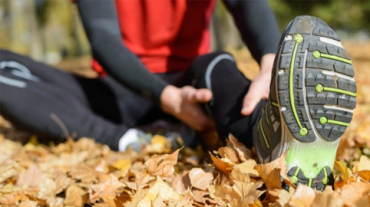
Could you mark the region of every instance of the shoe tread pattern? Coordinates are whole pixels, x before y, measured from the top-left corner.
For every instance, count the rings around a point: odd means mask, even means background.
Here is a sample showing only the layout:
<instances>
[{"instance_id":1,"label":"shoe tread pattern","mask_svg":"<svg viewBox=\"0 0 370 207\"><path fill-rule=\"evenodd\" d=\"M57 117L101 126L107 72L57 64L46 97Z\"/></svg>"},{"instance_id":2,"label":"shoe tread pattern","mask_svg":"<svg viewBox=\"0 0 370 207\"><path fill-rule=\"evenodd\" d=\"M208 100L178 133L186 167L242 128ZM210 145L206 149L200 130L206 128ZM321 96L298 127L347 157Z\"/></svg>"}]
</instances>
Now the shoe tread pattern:
<instances>
[{"instance_id":1,"label":"shoe tread pattern","mask_svg":"<svg viewBox=\"0 0 370 207\"><path fill-rule=\"evenodd\" d=\"M345 131L347 127L334 124L320 124L319 119L323 116L331 120L350 123L353 114L349 111L354 109L356 105L356 97L340 93L325 91L318 93L315 89L316 85L320 84L326 87L334 88L356 93L357 88L355 82L351 79L354 75L354 71L351 64L328 58L314 58L313 52L318 51L323 54L330 55L350 60L350 58L345 49L332 44L320 41L320 37L324 37L339 41L338 37L332 29L324 22L317 18L307 16L303 16L295 19L287 34L292 35L292 40L286 40L282 45L279 63L279 69L285 72L278 75L278 84L279 101L280 105L286 107L286 110L282 112L284 118L290 131L299 142L314 142L316 137L312 129L315 126L317 132L325 139L329 141L334 141L340 138ZM294 64L293 82L294 94L294 101L297 114L302 126L308 129L308 134L302 137L299 133L300 129L296 121L290 104L289 87L290 66L295 43L293 36L300 33L303 37L303 41L298 46ZM347 110L347 111L324 108L325 105L337 106ZM324 71L337 73L346 78L324 74ZM304 93L307 101L307 106L305 106L304 99ZM306 51L307 53L306 61L304 61ZM308 120L311 119L314 126ZM306 107L308 107L309 115L307 112Z\"/></svg>"}]
</instances>

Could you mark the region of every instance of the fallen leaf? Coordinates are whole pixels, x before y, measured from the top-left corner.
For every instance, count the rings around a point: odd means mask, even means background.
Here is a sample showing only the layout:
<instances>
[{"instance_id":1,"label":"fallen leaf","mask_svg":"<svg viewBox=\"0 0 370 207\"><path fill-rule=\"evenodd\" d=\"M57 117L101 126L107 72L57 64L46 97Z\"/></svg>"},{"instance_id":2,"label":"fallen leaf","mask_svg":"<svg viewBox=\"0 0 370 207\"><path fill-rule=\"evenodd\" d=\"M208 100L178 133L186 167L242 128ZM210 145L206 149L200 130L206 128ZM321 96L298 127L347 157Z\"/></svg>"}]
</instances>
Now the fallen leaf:
<instances>
[{"instance_id":1,"label":"fallen leaf","mask_svg":"<svg viewBox=\"0 0 370 207\"><path fill-rule=\"evenodd\" d=\"M146 146L146 150L152 153L167 153L171 151L171 145L168 140L164 136L160 135L154 135L151 140L150 144Z\"/></svg>"},{"instance_id":2,"label":"fallen leaf","mask_svg":"<svg viewBox=\"0 0 370 207\"><path fill-rule=\"evenodd\" d=\"M239 161L238 157L236 153L232 148L228 147L222 147L218 149L218 154L223 158L227 158L234 164L240 163L239 162Z\"/></svg>"},{"instance_id":3,"label":"fallen leaf","mask_svg":"<svg viewBox=\"0 0 370 207\"><path fill-rule=\"evenodd\" d=\"M346 163L341 161L335 161L334 169L335 169L341 172L342 173L342 177L344 182L347 183L351 181L352 174L349 168L347 168Z\"/></svg>"},{"instance_id":4,"label":"fallen leaf","mask_svg":"<svg viewBox=\"0 0 370 207\"><path fill-rule=\"evenodd\" d=\"M259 181L255 183L246 183L237 181L232 187L233 191L240 197L235 197L230 201L231 205L238 206L246 206L252 204L254 204L258 199L264 192L265 191L256 190L262 186L263 182Z\"/></svg>"},{"instance_id":5,"label":"fallen leaf","mask_svg":"<svg viewBox=\"0 0 370 207\"><path fill-rule=\"evenodd\" d=\"M289 202L289 203L291 206L300 207L311 206L314 200L315 196L315 191L311 188L307 186L300 184L299 184L294 194L291 198Z\"/></svg>"},{"instance_id":6,"label":"fallen leaf","mask_svg":"<svg viewBox=\"0 0 370 207\"><path fill-rule=\"evenodd\" d=\"M43 181L47 178L46 177L44 173L35 165L33 163L27 170L27 171L20 173L20 174L17 181L17 186L25 186L34 187L38 185Z\"/></svg>"},{"instance_id":7,"label":"fallen leaf","mask_svg":"<svg viewBox=\"0 0 370 207\"><path fill-rule=\"evenodd\" d=\"M229 136L229 140L226 140L230 142L232 147L234 148L237 153L240 160L242 162L246 161L246 160L251 158L251 151L244 146L244 144L240 143L234 136L230 134Z\"/></svg>"},{"instance_id":8,"label":"fallen leaf","mask_svg":"<svg viewBox=\"0 0 370 207\"><path fill-rule=\"evenodd\" d=\"M352 182L348 185L346 185L341 188L335 190L333 196L343 201L344 204L348 206L352 206L361 198L369 194L370 190L370 183L360 182Z\"/></svg>"},{"instance_id":9,"label":"fallen leaf","mask_svg":"<svg viewBox=\"0 0 370 207\"><path fill-rule=\"evenodd\" d=\"M79 187L74 185L70 186L69 186L66 191L66 197L64 201L64 205L70 206L83 207L86 202L88 198L88 196L87 192L86 192Z\"/></svg>"},{"instance_id":10,"label":"fallen leaf","mask_svg":"<svg viewBox=\"0 0 370 207\"><path fill-rule=\"evenodd\" d=\"M181 196L178 194L168 185L158 176L157 175L157 179L153 186L149 188L149 189L146 193L143 199L139 202L138 206L148 206L148 204L150 204L149 207L150 206L152 201L153 201L159 196L163 198L165 200L170 200L168 199L175 200L180 200Z\"/></svg>"},{"instance_id":11,"label":"fallen leaf","mask_svg":"<svg viewBox=\"0 0 370 207\"><path fill-rule=\"evenodd\" d=\"M113 164L113 168L114 167L122 172L126 172L127 170L131 168L132 162L131 160L127 159L123 159L119 160Z\"/></svg>"},{"instance_id":12,"label":"fallen leaf","mask_svg":"<svg viewBox=\"0 0 370 207\"><path fill-rule=\"evenodd\" d=\"M360 181L366 182L370 182L370 170L364 170L359 172L355 175L360 179Z\"/></svg>"},{"instance_id":13,"label":"fallen leaf","mask_svg":"<svg viewBox=\"0 0 370 207\"><path fill-rule=\"evenodd\" d=\"M177 149L174 153L170 154L160 155L154 155L148 159L145 163L146 168L148 174L155 176L159 175L160 176L169 176L173 174L174 172L174 167L177 163L178 154L181 149Z\"/></svg>"},{"instance_id":14,"label":"fallen leaf","mask_svg":"<svg viewBox=\"0 0 370 207\"><path fill-rule=\"evenodd\" d=\"M211 173L205 172L203 169L199 168L194 168L189 171L189 175L190 181L192 186L197 188L201 190L205 190L209 188L210 184L213 180L213 174Z\"/></svg>"},{"instance_id":15,"label":"fallen leaf","mask_svg":"<svg viewBox=\"0 0 370 207\"><path fill-rule=\"evenodd\" d=\"M232 171L234 164L226 158L224 158L220 159L216 157L211 153L209 151L210 156L213 161L216 168L216 169L225 174L229 174Z\"/></svg>"},{"instance_id":16,"label":"fallen leaf","mask_svg":"<svg viewBox=\"0 0 370 207\"><path fill-rule=\"evenodd\" d=\"M44 200L50 199L55 197L57 193L56 192L56 186L55 182L51 179L50 178L46 178L39 186L39 191L37 195L37 198Z\"/></svg>"},{"instance_id":17,"label":"fallen leaf","mask_svg":"<svg viewBox=\"0 0 370 207\"><path fill-rule=\"evenodd\" d=\"M115 204L114 200L117 194L120 190L122 188L126 186L115 178L112 178L103 183L92 185L90 189L89 190L89 200L92 204L101 199L103 200L103 201L111 206L114 206Z\"/></svg>"},{"instance_id":18,"label":"fallen leaf","mask_svg":"<svg viewBox=\"0 0 370 207\"><path fill-rule=\"evenodd\" d=\"M65 190L69 185L71 185L72 182L70 178L65 175L61 175L57 177L55 181L55 194L58 194Z\"/></svg>"},{"instance_id":19,"label":"fallen leaf","mask_svg":"<svg viewBox=\"0 0 370 207\"><path fill-rule=\"evenodd\" d=\"M249 175L249 174L242 172L240 169L234 168L230 174L229 175L230 178L233 182L238 181L247 183L251 182Z\"/></svg>"},{"instance_id":20,"label":"fallen leaf","mask_svg":"<svg viewBox=\"0 0 370 207\"><path fill-rule=\"evenodd\" d=\"M257 177L260 174L254 169L257 164L255 160L250 159L240 164L234 165L234 169L235 168L246 174L248 174L248 175Z\"/></svg>"},{"instance_id":21,"label":"fallen leaf","mask_svg":"<svg viewBox=\"0 0 370 207\"><path fill-rule=\"evenodd\" d=\"M35 201L24 201L20 203L19 206L20 207L37 207L38 205L39 204Z\"/></svg>"},{"instance_id":22,"label":"fallen leaf","mask_svg":"<svg viewBox=\"0 0 370 207\"><path fill-rule=\"evenodd\" d=\"M370 170L370 160L367 156L363 155L360 158L358 166L358 171Z\"/></svg>"},{"instance_id":23,"label":"fallen leaf","mask_svg":"<svg viewBox=\"0 0 370 207\"><path fill-rule=\"evenodd\" d=\"M5 165L0 166L0 183L1 183L14 176L18 175L18 174L20 170L20 166L16 162L12 162L12 163Z\"/></svg>"},{"instance_id":24,"label":"fallen leaf","mask_svg":"<svg viewBox=\"0 0 370 207\"><path fill-rule=\"evenodd\" d=\"M327 186L323 192L316 192L316 194L313 202L311 206L314 207L342 207L343 205L343 204L342 200L338 199L333 197L333 191L331 186Z\"/></svg>"}]
</instances>

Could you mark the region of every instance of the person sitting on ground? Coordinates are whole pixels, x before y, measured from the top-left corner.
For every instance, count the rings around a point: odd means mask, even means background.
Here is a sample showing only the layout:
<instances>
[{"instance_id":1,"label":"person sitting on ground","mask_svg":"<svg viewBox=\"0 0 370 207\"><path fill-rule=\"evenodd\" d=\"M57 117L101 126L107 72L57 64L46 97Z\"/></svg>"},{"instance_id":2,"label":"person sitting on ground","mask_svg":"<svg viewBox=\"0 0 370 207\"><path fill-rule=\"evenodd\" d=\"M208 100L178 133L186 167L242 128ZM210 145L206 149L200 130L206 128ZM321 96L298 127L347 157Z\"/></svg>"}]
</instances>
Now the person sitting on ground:
<instances>
[{"instance_id":1,"label":"person sitting on ground","mask_svg":"<svg viewBox=\"0 0 370 207\"><path fill-rule=\"evenodd\" d=\"M78 137L87 136L120 152L140 141L140 131L136 128L162 118L177 119L199 133L217 130L218 138L225 139L230 132L249 148L254 144L260 162L268 162L277 158L289 147L287 158L289 175L294 183L303 183L320 190L330 182L337 144L351 118L355 102L355 86L350 60L335 34L322 20L308 16L298 17L289 24L279 43L279 33L275 18L266 1L249 1L223 0L232 15L244 41L261 68L260 74L252 81L248 80L238 69L232 56L225 52L211 52L209 23L215 0L196 1L178 0L149 1L99 1L77 0L77 5L85 30L90 42L94 59L92 67L102 75L97 79L87 79L56 70L22 56L6 51L0 51L0 84L3 91L0 101L2 114L10 120L40 135L56 138L61 135L60 126L52 119L58 118L69 132L74 132ZM196 140L184 137L185 145L192 145Z\"/></svg>"}]
</instances>

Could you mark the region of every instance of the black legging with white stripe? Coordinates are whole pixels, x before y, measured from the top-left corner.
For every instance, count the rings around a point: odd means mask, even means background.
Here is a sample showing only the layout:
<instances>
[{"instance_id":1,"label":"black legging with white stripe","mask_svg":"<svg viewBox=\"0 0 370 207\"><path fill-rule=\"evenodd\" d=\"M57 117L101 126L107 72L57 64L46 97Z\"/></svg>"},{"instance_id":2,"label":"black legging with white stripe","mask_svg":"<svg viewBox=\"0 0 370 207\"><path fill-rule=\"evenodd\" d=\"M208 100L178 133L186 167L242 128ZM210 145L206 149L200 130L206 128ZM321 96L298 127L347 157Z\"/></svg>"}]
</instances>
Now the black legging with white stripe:
<instances>
[{"instance_id":1,"label":"black legging with white stripe","mask_svg":"<svg viewBox=\"0 0 370 207\"><path fill-rule=\"evenodd\" d=\"M109 76L96 79L90 79L79 77L59 70L17 54L8 51L0 50L0 114L14 123L40 136L52 139L58 139L64 136L62 124L69 133L74 133L78 137L90 137L101 143L109 145L114 150L118 150L118 141L129 128L147 124L151 122L169 116L162 112L158 106L123 86ZM198 88L205 88L210 87L213 93L213 100L207 104L212 117L215 120L219 136L224 138L231 132L248 146L252 146L252 128L261 113L261 109L266 102L260 102L253 114L244 118L240 113L244 96L248 90L250 83L237 68L232 56L222 51L201 56L194 60L187 73L180 72L155 75L172 84L180 87L189 83Z\"/></svg>"}]
</instances>

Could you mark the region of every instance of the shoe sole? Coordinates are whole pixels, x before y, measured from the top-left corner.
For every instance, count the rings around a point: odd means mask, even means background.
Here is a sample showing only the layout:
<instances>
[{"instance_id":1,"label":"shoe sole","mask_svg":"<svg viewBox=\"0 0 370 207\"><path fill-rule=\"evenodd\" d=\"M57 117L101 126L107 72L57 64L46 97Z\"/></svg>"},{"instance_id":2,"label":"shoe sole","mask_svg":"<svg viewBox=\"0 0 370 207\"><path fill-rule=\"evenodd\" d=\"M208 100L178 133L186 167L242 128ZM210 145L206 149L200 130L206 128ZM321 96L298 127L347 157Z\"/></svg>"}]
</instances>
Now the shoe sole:
<instances>
[{"instance_id":1,"label":"shoe sole","mask_svg":"<svg viewBox=\"0 0 370 207\"><path fill-rule=\"evenodd\" d=\"M280 110L283 134L289 137L289 151L287 157L288 175L293 183L301 183L320 190L333 182L332 170L339 141L351 121L356 102L356 84L354 78L354 71L349 56L341 44L340 40L333 30L321 19L309 16L300 16L292 21L285 32L283 42L279 50L278 69L276 84L278 99L278 106Z\"/></svg>"}]
</instances>

